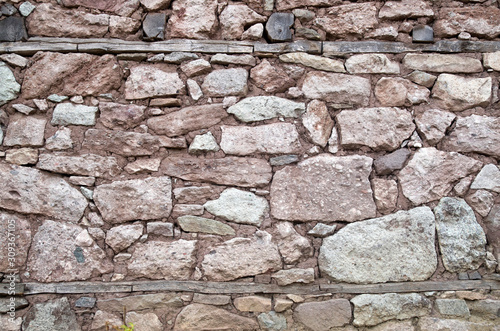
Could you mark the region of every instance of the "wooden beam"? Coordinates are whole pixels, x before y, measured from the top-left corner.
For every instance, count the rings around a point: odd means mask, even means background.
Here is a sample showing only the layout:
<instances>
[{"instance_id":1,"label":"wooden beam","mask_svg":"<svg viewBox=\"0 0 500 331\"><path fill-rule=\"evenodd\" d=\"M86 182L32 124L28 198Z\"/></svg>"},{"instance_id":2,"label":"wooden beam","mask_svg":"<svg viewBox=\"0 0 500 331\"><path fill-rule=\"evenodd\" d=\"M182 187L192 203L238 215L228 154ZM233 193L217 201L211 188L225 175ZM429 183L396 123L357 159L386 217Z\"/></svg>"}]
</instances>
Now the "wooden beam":
<instances>
[{"instance_id":1,"label":"wooden beam","mask_svg":"<svg viewBox=\"0 0 500 331\"><path fill-rule=\"evenodd\" d=\"M14 289L11 288L9 283L0 283L0 296L13 296L11 295L17 296L21 296L25 294L25 285L21 283L16 283Z\"/></svg>"}]
</instances>

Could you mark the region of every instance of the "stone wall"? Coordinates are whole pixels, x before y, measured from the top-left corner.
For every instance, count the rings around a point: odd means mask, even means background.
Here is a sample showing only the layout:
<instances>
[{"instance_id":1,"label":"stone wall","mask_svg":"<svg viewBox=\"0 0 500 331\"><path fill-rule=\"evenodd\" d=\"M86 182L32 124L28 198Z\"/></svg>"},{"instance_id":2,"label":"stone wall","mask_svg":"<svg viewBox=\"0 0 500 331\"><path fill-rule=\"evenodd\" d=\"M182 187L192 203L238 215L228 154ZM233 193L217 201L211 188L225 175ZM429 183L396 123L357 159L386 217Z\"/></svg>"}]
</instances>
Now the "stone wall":
<instances>
[{"instance_id":1,"label":"stone wall","mask_svg":"<svg viewBox=\"0 0 500 331\"><path fill-rule=\"evenodd\" d=\"M498 1L426 1L254 0L231 2L212 0L123 0L105 1L73 0L28 2L0 0L0 226L0 277L5 285L0 292L0 330L106 330L105 323L123 325L123 306L136 331L193 330L500 330L500 267L500 168L500 11ZM15 298L15 320L9 317L11 298ZM8 293L10 284L17 284L15 297Z\"/></svg>"}]
</instances>

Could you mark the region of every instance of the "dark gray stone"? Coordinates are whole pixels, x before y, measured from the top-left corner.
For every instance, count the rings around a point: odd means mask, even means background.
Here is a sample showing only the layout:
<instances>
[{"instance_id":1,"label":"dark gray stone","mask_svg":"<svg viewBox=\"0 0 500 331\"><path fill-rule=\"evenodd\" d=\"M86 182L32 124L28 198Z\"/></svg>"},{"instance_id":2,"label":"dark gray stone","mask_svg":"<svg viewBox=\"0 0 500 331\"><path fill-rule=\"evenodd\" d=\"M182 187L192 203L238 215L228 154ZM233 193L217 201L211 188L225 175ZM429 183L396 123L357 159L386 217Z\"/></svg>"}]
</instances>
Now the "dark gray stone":
<instances>
[{"instance_id":1,"label":"dark gray stone","mask_svg":"<svg viewBox=\"0 0 500 331\"><path fill-rule=\"evenodd\" d=\"M298 37L307 38L305 39L314 40L321 40L321 36L317 31L313 29L300 27L296 29L295 34Z\"/></svg>"},{"instance_id":2,"label":"dark gray stone","mask_svg":"<svg viewBox=\"0 0 500 331\"><path fill-rule=\"evenodd\" d=\"M469 276L467 272L460 272L458 275L458 279L461 280L468 280L469 278Z\"/></svg>"},{"instance_id":3,"label":"dark gray stone","mask_svg":"<svg viewBox=\"0 0 500 331\"><path fill-rule=\"evenodd\" d=\"M476 270L476 271L469 272L468 275L469 279L474 280L481 280L482 278L481 274Z\"/></svg>"},{"instance_id":4,"label":"dark gray stone","mask_svg":"<svg viewBox=\"0 0 500 331\"><path fill-rule=\"evenodd\" d=\"M144 40L163 40L164 36L166 20L166 13L148 13L145 18L143 22Z\"/></svg>"},{"instance_id":5,"label":"dark gray stone","mask_svg":"<svg viewBox=\"0 0 500 331\"><path fill-rule=\"evenodd\" d=\"M1 6L0 10L3 15L7 16L11 16L18 12L15 6L11 4L5 4Z\"/></svg>"},{"instance_id":6,"label":"dark gray stone","mask_svg":"<svg viewBox=\"0 0 500 331\"><path fill-rule=\"evenodd\" d=\"M421 42L426 43L435 41L434 40L434 35L433 28L429 26L425 25L419 25L414 27L412 32L413 42Z\"/></svg>"},{"instance_id":7,"label":"dark gray stone","mask_svg":"<svg viewBox=\"0 0 500 331\"><path fill-rule=\"evenodd\" d=\"M15 298L14 305L12 306L11 303L11 297L3 297L5 298L0 298L0 313L8 313L12 307L14 306L16 310L21 309L26 307L30 304L29 303L26 299L18 297L13 297Z\"/></svg>"},{"instance_id":8,"label":"dark gray stone","mask_svg":"<svg viewBox=\"0 0 500 331\"><path fill-rule=\"evenodd\" d=\"M402 169L406 161L411 153L409 149L400 149L391 153L378 158L374 162L374 166L377 174L382 175L387 175L393 172L393 171Z\"/></svg>"},{"instance_id":9,"label":"dark gray stone","mask_svg":"<svg viewBox=\"0 0 500 331\"><path fill-rule=\"evenodd\" d=\"M273 166L279 166L288 164L295 163L299 161L299 159L297 155L281 155L283 156L279 156L270 158L270 164Z\"/></svg>"},{"instance_id":10,"label":"dark gray stone","mask_svg":"<svg viewBox=\"0 0 500 331\"><path fill-rule=\"evenodd\" d=\"M11 16L4 19L0 21L0 41L6 41L11 42L23 40L28 38L24 22L24 18Z\"/></svg>"},{"instance_id":11,"label":"dark gray stone","mask_svg":"<svg viewBox=\"0 0 500 331\"><path fill-rule=\"evenodd\" d=\"M294 22L294 15L291 13L273 13L268 20L265 27L267 36L271 42L278 42L289 41L292 39L292 35L291 28Z\"/></svg>"},{"instance_id":12,"label":"dark gray stone","mask_svg":"<svg viewBox=\"0 0 500 331\"><path fill-rule=\"evenodd\" d=\"M96 300L95 298L91 297L81 297L75 301L75 307L82 308L92 308L95 306Z\"/></svg>"}]
</instances>

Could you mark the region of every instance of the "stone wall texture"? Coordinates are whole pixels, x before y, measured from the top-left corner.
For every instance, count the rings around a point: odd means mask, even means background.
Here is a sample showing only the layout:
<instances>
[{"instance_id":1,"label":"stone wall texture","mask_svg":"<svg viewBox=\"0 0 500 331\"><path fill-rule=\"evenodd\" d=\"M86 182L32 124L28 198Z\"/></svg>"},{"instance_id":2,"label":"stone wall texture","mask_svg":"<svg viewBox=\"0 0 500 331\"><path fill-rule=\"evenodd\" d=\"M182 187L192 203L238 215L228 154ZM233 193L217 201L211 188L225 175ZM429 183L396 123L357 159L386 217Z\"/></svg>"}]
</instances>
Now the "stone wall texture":
<instances>
[{"instance_id":1,"label":"stone wall texture","mask_svg":"<svg viewBox=\"0 0 500 331\"><path fill-rule=\"evenodd\" d=\"M14 297L0 292L0 329L5 331L38 330L95 331L132 322L136 331L194 330L411 330L500 330L500 90L500 6L497 0L426 1L258 0L231 1L221 0L0 0L0 279L7 285L13 282L26 284L26 294ZM496 282L494 287L447 291L397 291L330 293L322 285L381 286L429 281L439 283L482 279ZM115 293L92 290L61 294L56 283L116 284ZM176 289L140 290L140 285L157 281L172 281ZM274 286L275 291L221 291L222 287L245 289L245 284ZM444 41L459 47L430 51L425 48ZM327 42L353 42L335 52ZM139 284L131 293L117 288ZM167 44L180 50L157 51ZM209 286L213 291L197 291L200 285ZM474 51L470 45L482 45L484 51ZM403 51L383 51L391 45Z\"/></svg>"}]
</instances>

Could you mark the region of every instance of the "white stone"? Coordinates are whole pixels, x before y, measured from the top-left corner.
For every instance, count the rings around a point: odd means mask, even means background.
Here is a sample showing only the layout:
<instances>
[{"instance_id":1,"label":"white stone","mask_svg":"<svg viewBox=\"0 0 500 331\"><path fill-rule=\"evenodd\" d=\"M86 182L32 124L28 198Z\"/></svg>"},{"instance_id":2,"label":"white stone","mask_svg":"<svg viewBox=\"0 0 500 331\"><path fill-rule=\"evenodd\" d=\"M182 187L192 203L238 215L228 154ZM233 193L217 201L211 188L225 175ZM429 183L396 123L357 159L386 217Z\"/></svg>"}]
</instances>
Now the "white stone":
<instances>
[{"instance_id":1,"label":"white stone","mask_svg":"<svg viewBox=\"0 0 500 331\"><path fill-rule=\"evenodd\" d=\"M143 228L142 224L128 224L114 227L107 231L106 236L105 242L117 253L127 248L140 238L143 233Z\"/></svg>"},{"instance_id":2,"label":"white stone","mask_svg":"<svg viewBox=\"0 0 500 331\"><path fill-rule=\"evenodd\" d=\"M305 104L292 101L282 98L271 96L259 96L253 97L246 98L227 109L227 113L234 114L240 121L249 122L260 121L277 117L298 117L305 112Z\"/></svg>"},{"instance_id":3,"label":"white stone","mask_svg":"<svg viewBox=\"0 0 500 331\"><path fill-rule=\"evenodd\" d=\"M407 281L419 281L428 279L435 272L437 265L437 257L434 245L435 237L435 224L433 212L427 207L418 207L408 211L404 211L378 218L349 224L333 235L324 239L318 259L319 268L325 274L337 281L357 283L373 283Z\"/></svg>"},{"instance_id":4,"label":"white stone","mask_svg":"<svg viewBox=\"0 0 500 331\"><path fill-rule=\"evenodd\" d=\"M308 230L308 234L316 237L319 237L323 238L330 235L334 233L337 226L336 224L330 225L329 225L322 223L317 223L314 227L314 228L309 231Z\"/></svg>"},{"instance_id":5,"label":"white stone","mask_svg":"<svg viewBox=\"0 0 500 331\"><path fill-rule=\"evenodd\" d=\"M431 109L425 111L421 116L417 116L415 120L419 131L427 142L432 145L437 144L445 135L447 130L450 126L456 117L453 113L443 111L436 109Z\"/></svg>"},{"instance_id":6,"label":"white stone","mask_svg":"<svg viewBox=\"0 0 500 331\"><path fill-rule=\"evenodd\" d=\"M196 135L189 147L188 152L194 154L208 152L215 152L219 150L220 149L214 137L211 132L207 132L207 133L200 135Z\"/></svg>"},{"instance_id":7,"label":"white stone","mask_svg":"<svg viewBox=\"0 0 500 331\"><path fill-rule=\"evenodd\" d=\"M66 127L62 127L52 136L47 139L46 141L45 148L49 150L62 150L69 149L73 148L73 141L71 137L71 129Z\"/></svg>"},{"instance_id":8,"label":"white stone","mask_svg":"<svg viewBox=\"0 0 500 331\"><path fill-rule=\"evenodd\" d=\"M14 75L10 69L5 65L5 63L0 61L0 76L2 79L0 82L0 106L16 98L19 93L21 89L21 85L17 82Z\"/></svg>"},{"instance_id":9,"label":"white stone","mask_svg":"<svg viewBox=\"0 0 500 331\"><path fill-rule=\"evenodd\" d=\"M12 108L19 112L24 113L22 114L28 115L32 113L35 109L31 107L27 106L23 104L16 104L12 105Z\"/></svg>"},{"instance_id":10,"label":"white stone","mask_svg":"<svg viewBox=\"0 0 500 331\"><path fill-rule=\"evenodd\" d=\"M345 63L345 66L348 72L352 74L399 74L400 72L399 64L395 62L389 60L386 55L382 54L357 54L359 55L354 55L347 59Z\"/></svg>"},{"instance_id":11,"label":"white stone","mask_svg":"<svg viewBox=\"0 0 500 331\"><path fill-rule=\"evenodd\" d=\"M296 269L281 270L271 275L272 278L276 279L278 285L285 286L294 283L306 283L304 284L310 283L314 281L314 268L310 268L304 269L294 268Z\"/></svg>"},{"instance_id":12,"label":"white stone","mask_svg":"<svg viewBox=\"0 0 500 331\"><path fill-rule=\"evenodd\" d=\"M500 71L500 51L496 51L498 52L491 53L487 53L483 54L483 63L485 67L489 69L490 68L497 71Z\"/></svg>"},{"instance_id":13,"label":"white stone","mask_svg":"<svg viewBox=\"0 0 500 331\"><path fill-rule=\"evenodd\" d=\"M205 209L209 212L214 215L236 223L256 225L256 226L260 226L269 210L269 205L266 199L258 196L250 192L232 188L228 188L221 193L218 199L209 201L204 204Z\"/></svg>"},{"instance_id":14,"label":"white stone","mask_svg":"<svg viewBox=\"0 0 500 331\"><path fill-rule=\"evenodd\" d=\"M437 99L437 104L444 109L452 111L461 111L478 106L485 107L489 105L492 93L492 77L480 78L470 78L449 74L440 74L432 90L433 98Z\"/></svg>"},{"instance_id":15,"label":"white stone","mask_svg":"<svg viewBox=\"0 0 500 331\"><path fill-rule=\"evenodd\" d=\"M298 263L304 261L313 255L313 248L310 242L304 237L298 234L291 223L287 222L282 222L277 224L276 229L278 241L278 247L281 254L285 263L289 264L293 264Z\"/></svg>"},{"instance_id":16,"label":"white stone","mask_svg":"<svg viewBox=\"0 0 500 331\"><path fill-rule=\"evenodd\" d=\"M53 125L78 125L91 126L95 125L96 121L96 114L98 110L98 107L94 107L82 105L75 105L71 103L63 103L57 105L54 110L51 123Z\"/></svg>"},{"instance_id":17,"label":"white stone","mask_svg":"<svg viewBox=\"0 0 500 331\"><path fill-rule=\"evenodd\" d=\"M243 33L241 39L244 40L257 40L261 38L262 38L264 30L264 26L262 23L258 23L253 25L245 31Z\"/></svg>"},{"instance_id":18,"label":"white stone","mask_svg":"<svg viewBox=\"0 0 500 331\"><path fill-rule=\"evenodd\" d=\"M279 58L282 61L288 63L294 63L299 64L319 70L334 72L338 72L342 73L346 72L344 65L342 61L316 55L300 52L296 52L294 53L288 53L280 55Z\"/></svg>"},{"instance_id":19,"label":"white stone","mask_svg":"<svg viewBox=\"0 0 500 331\"><path fill-rule=\"evenodd\" d=\"M22 16L26 17L29 16L36 7L32 4L30 2L26 1L20 5L18 9Z\"/></svg>"},{"instance_id":20,"label":"white stone","mask_svg":"<svg viewBox=\"0 0 500 331\"><path fill-rule=\"evenodd\" d=\"M198 101L202 96L203 98L203 93L200 87L196 81L191 79L188 79L187 82L188 92L189 90L190 95L193 100Z\"/></svg>"},{"instance_id":21,"label":"white stone","mask_svg":"<svg viewBox=\"0 0 500 331\"><path fill-rule=\"evenodd\" d=\"M216 70L207 75L203 81L202 88L205 95L212 97L221 97L234 95L237 96L245 96L248 91L248 87L247 83L248 77L248 70L241 68L233 68L229 69L222 69Z\"/></svg>"},{"instance_id":22,"label":"white stone","mask_svg":"<svg viewBox=\"0 0 500 331\"><path fill-rule=\"evenodd\" d=\"M93 245L94 243L93 239L92 238L87 230L84 230L80 232L75 239L75 241L78 246L85 247L89 247Z\"/></svg>"},{"instance_id":23,"label":"white stone","mask_svg":"<svg viewBox=\"0 0 500 331\"><path fill-rule=\"evenodd\" d=\"M177 73L166 72L155 67L147 65L141 65L130 68L130 74L125 84L125 97L127 100L136 99L143 99L153 97L175 96L184 92L184 84Z\"/></svg>"},{"instance_id":24,"label":"white stone","mask_svg":"<svg viewBox=\"0 0 500 331\"><path fill-rule=\"evenodd\" d=\"M470 189L484 189L500 193L500 171L497 165L491 164L486 164L481 170L472 183Z\"/></svg>"}]
</instances>

